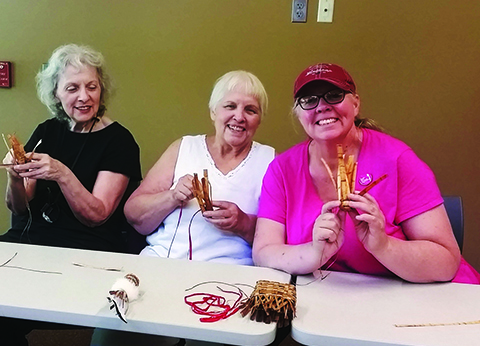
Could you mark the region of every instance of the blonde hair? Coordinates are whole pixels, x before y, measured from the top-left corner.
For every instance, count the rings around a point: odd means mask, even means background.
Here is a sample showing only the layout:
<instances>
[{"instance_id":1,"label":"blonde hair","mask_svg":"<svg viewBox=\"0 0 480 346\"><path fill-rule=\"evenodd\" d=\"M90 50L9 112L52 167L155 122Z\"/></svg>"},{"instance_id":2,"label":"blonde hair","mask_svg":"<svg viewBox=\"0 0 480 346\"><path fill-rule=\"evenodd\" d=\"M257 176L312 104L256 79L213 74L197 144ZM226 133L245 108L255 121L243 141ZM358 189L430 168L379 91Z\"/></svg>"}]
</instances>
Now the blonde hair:
<instances>
[{"instance_id":1,"label":"blonde hair","mask_svg":"<svg viewBox=\"0 0 480 346\"><path fill-rule=\"evenodd\" d=\"M264 87L260 80L256 76L249 72L240 70L232 71L225 74L216 81L210 97L209 106L210 111L214 111L217 106L227 93L234 90L255 97L259 103L261 116L266 114L268 106L268 97Z\"/></svg>"},{"instance_id":2,"label":"blonde hair","mask_svg":"<svg viewBox=\"0 0 480 346\"><path fill-rule=\"evenodd\" d=\"M384 128L376 121L370 118L360 118L357 116L354 121L356 127L360 128L364 128L374 130L381 132L386 132Z\"/></svg>"}]
</instances>

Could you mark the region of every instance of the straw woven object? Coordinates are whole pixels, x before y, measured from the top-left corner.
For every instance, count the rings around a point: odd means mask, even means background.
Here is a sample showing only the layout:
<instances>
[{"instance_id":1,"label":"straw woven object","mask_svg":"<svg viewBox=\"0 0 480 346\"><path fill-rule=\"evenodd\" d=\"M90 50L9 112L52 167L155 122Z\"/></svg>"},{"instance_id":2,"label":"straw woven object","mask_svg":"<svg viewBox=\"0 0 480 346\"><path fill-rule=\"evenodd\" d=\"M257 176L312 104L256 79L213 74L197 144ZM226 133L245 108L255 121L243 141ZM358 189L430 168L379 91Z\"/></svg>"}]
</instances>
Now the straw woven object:
<instances>
[{"instance_id":1,"label":"straw woven object","mask_svg":"<svg viewBox=\"0 0 480 346\"><path fill-rule=\"evenodd\" d=\"M327 171L333 184L337 191L338 200L341 202L340 209L348 211L351 210L349 203L348 194L355 192L355 185L358 162L354 162L354 155L349 155L345 163L345 154L342 145L338 143L337 148L337 156L338 162L337 179L335 179L331 169L322 157L321 160ZM379 178L372 182L361 191L357 195L363 196L372 188L387 177L386 173Z\"/></svg>"},{"instance_id":2,"label":"straw woven object","mask_svg":"<svg viewBox=\"0 0 480 346\"><path fill-rule=\"evenodd\" d=\"M250 311L251 313L250 319L266 323L277 322L278 327L287 326L295 316L296 298L296 289L294 285L264 280L259 280L256 284L255 288L247 302L245 304L241 311L242 316L246 316Z\"/></svg>"},{"instance_id":3,"label":"straw woven object","mask_svg":"<svg viewBox=\"0 0 480 346\"><path fill-rule=\"evenodd\" d=\"M192 181L193 193L194 197L196 198L201 209L202 213L206 211L212 211L213 209L210 193L210 184L208 180L208 169L203 169L204 176L200 181L197 174L194 172L194 177Z\"/></svg>"}]
</instances>

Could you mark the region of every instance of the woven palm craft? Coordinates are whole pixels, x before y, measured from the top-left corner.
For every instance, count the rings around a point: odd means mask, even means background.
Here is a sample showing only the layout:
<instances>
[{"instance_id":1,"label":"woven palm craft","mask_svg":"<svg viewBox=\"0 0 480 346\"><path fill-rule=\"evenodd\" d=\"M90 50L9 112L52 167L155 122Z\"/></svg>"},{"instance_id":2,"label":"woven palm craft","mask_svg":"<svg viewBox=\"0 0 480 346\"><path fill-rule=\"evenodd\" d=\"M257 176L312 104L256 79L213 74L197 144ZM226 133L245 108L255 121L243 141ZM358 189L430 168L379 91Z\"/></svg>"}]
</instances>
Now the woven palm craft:
<instances>
[{"instance_id":1,"label":"woven palm craft","mask_svg":"<svg viewBox=\"0 0 480 346\"><path fill-rule=\"evenodd\" d=\"M208 180L208 173L207 169L203 169L204 177L199 180L198 175L194 172L194 177L192 182L193 188L193 192L194 196L197 200L202 212L209 211L213 210L210 194L210 184Z\"/></svg>"},{"instance_id":2,"label":"woven palm craft","mask_svg":"<svg viewBox=\"0 0 480 346\"><path fill-rule=\"evenodd\" d=\"M348 194L355 192L355 183L358 163L354 161L354 155L349 155L345 163L345 154L342 145L338 144L337 148L338 168L336 180L334 177L331 169L323 158L321 160L329 174L331 180L337 191L338 200L341 202L340 209L347 211L351 209L349 203ZM365 195L372 188L387 177L387 173L380 177L371 183L358 193L361 196Z\"/></svg>"},{"instance_id":3,"label":"woven palm craft","mask_svg":"<svg viewBox=\"0 0 480 346\"><path fill-rule=\"evenodd\" d=\"M271 323L272 322L277 322L278 327L288 326L291 320L295 317L296 299L296 289L294 285L264 280L258 280L254 290L245 304L241 311L241 314L244 318L250 311L251 313L250 319L259 322Z\"/></svg>"}]
</instances>

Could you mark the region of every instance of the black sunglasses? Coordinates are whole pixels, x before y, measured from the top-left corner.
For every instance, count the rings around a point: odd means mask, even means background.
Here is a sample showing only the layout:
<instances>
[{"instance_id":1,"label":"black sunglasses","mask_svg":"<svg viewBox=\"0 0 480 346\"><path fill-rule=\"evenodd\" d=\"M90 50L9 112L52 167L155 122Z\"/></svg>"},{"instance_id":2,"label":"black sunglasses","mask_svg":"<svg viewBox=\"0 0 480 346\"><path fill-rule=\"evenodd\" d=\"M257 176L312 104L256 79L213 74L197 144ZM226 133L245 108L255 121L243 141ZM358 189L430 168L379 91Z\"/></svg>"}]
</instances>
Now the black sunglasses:
<instances>
[{"instance_id":1,"label":"black sunglasses","mask_svg":"<svg viewBox=\"0 0 480 346\"><path fill-rule=\"evenodd\" d=\"M342 102L345 98L347 92L341 89L334 89L322 95L312 95L300 97L297 99L297 103L302 109L306 110L310 110L316 108L322 98L329 104L337 104Z\"/></svg>"}]
</instances>

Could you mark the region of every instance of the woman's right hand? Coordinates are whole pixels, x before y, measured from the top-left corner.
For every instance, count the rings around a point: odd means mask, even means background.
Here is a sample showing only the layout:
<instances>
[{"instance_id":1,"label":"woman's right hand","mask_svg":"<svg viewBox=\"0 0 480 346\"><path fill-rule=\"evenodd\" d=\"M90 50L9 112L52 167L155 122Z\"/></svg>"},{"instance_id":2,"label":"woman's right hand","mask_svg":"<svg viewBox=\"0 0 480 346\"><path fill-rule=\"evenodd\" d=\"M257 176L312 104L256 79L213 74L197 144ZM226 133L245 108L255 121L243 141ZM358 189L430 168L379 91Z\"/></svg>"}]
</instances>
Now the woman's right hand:
<instances>
[{"instance_id":1,"label":"woman's right hand","mask_svg":"<svg viewBox=\"0 0 480 346\"><path fill-rule=\"evenodd\" d=\"M341 211L334 213L333 209L340 207L340 200L327 202L323 205L321 214L316 218L313 228L312 240L314 248L315 246L321 254L321 265L323 265L332 257L337 253L343 244L344 240L344 232L342 227L345 217L345 213Z\"/></svg>"},{"instance_id":2,"label":"woman's right hand","mask_svg":"<svg viewBox=\"0 0 480 346\"><path fill-rule=\"evenodd\" d=\"M187 202L192 199L193 199L194 195L193 194L193 176L189 174L188 174L181 177L178 182L174 189L172 190L173 198L181 204L183 204Z\"/></svg>"},{"instance_id":3,"label":"woman's right hand","mask_svg":"<svg viewBox=\"0 0 480 346\"><path fill-rule=\"evenodd\" d=\"M192 176L188 175L181 177L175 187L172 188L176 164L181 142L181 138L171 144L149 171L140 185L131 195L127 201L124 208L125 215L129 223L140 233L144 235L150 234L157 229L159 224L174 210L180 206L185 202L193 198Z\"/></svg>"},{"instance_id":4,"label":"woman's right hand","mask_svg":"<svg viewBox=\"0 0 480 346\"><path fill-rule=\"evenodd\" d=\"M22 180L22 178L13 168L13 166L7 166L6 169L11 179ZM2 162L4 164L15 164L15 160L12 154L12 150L8 151Z\"/></svg>"},{"instance_id":5,"label":"woman's right hand","mask_svg":"<svg viewBox=\"0 0 480 346\"><path fill-rule=\"evenodd\" d=\"M7 172L8 180L6 191L5 199L8 209L18 216L26 212L27 212L27 201L31 200L34 196L36 184L36 180L24 180L19 171L20 170L13 168L21 165L16 165L12 150L10 150L3 159L3 163L9 165L5 167Z\"/></svg>"}]
</instances>

